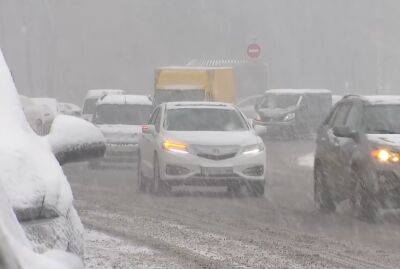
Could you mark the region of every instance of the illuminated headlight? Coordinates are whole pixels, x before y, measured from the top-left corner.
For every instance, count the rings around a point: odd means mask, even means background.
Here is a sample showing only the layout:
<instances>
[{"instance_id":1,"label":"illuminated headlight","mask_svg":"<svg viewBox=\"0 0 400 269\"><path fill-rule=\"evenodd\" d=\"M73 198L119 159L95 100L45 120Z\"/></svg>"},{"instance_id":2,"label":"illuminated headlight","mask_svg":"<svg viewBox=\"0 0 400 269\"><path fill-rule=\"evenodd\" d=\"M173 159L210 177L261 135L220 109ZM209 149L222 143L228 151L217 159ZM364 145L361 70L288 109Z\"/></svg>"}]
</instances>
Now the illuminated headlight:
<instances>
[{"instance_id":1,"label":"illuminated headlight","mask_svg":"<svg viewBox=\"0 0 400 269\"><path fill-rule=\"evenodd\" d=\"M377 160L382 163L399 163L400 161L400 153L391 151L392 150L384 149L378 149L373 151L372 152L372 156Z\"/></svg>"},{"instance_id":2,"label":"illuminated headlight","mask_svg":"<svg viewBox=\"0 0 400 269\"><path fill-rule=\"evenodd\" d=\"M283 120L286 121L290 121L294 119L295 119L296 115L296 114L292 112L293 113L288 113L284 118Z\"/></svg>"},{"instance_id":3,"label":"illuminated headlight","mask_svg":"<svg viewBox=\"0 0 400 269\"><path fill-rule=\"evenodd\" d=\"M259 153L263 151L264 149L264 145L262 143L258 143L260 144L251 145L243 147L242 152L243 155L250 155Z\"/></svg>"},{"instance_id":4,"label":"illuminated headlight","mask_svg":"<svg viewBox=\"0 0 400 269\"><path fill-rule=\"evenodd\" d=\"M167 151L178 153L184 153L184 154L188 153L188 145L185 143L180 142L171 140L165 140L162 145L163 149Z\"/></svg>"}]
</instances>

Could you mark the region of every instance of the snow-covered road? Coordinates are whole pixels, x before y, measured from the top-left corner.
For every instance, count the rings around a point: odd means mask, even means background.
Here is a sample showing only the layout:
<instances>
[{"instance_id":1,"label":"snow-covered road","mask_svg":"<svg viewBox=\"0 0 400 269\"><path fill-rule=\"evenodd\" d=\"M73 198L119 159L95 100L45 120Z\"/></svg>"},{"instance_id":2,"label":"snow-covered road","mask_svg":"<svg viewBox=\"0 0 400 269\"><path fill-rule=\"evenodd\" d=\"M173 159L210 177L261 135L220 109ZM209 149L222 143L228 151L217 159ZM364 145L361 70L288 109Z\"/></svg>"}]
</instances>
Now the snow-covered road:
<instances>
[{"instance_id":1,"label":"snow-covered road","mask_svg":"<svg viewBox=\"0 0 400 269\"><path fill-rule=\"evenodd\" d=\"M269 142L266 147L271 153L268 159L269 171L269 179L266 197L259 199L247 197L232 197L224 191L216 190L189 192L182 188L171 196L157 197L136 192L136 172L127 170L119 171L105 170L89 171L82 165L71 165L64 168L71 182L81 218L88 230L87 236L86 261L89 268L160 268L397 268L400 263L400 226L398 220L391 220L379 225L367 224L355 219L346 208L333 215L323 215L315 211L313 203L312 171L310 167L298 165L297 160L313 151L312 142Z\"/></svg>"}]
</instances>

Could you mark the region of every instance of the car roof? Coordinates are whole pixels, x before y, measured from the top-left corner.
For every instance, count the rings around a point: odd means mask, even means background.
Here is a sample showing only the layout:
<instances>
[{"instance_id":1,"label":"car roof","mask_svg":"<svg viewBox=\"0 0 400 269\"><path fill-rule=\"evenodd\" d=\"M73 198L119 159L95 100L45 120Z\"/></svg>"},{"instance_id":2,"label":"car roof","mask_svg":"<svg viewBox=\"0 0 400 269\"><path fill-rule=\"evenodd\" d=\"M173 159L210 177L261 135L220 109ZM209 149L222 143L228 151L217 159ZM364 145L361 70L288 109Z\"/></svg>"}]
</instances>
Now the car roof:
<instances>
[{"instance_id":1,"label":"car roof","mask_svg":"<svg viewBox=\"0 0 400 269\"><path fill-rule=\"evenodd\" d=\"M331 91L326 89L272 89L265 91L265 94L269 93L278 94L331 94Z\"/></svg>"},{"instance_id":2,"label":"car roof","mask_svg":"<svg viewBox=\"0 0 400 269\"><path fill-rule=\"evenodd\" d=\"M88 90L86 97L87 98L98 98L106 94L124 94L125 92L124 90L120 89L91 89L93 90Z\"/></svg>"},{"instance_id":3,"label":"car roof","mask_svg":"<svg viewBox=\"0 0 400 269\"><path fill-rule=\"evenodd\" d=\"M400 105L400 95L369 95L365 96L361 95L347 95L341 100L360 100L370 105Z\"/></svg>"},{"instance_id":4,"label":"car roof","mask_svg":"<svg viewBox=\"0 0 400 269\"><path fill-rule=\"evenodd\" d=\"M142 105L153 105L152 102L148 96L142 95L107 95L97 101L97 105L110 104L126 104L135 105L133 104Z\"/></svg>"},{"instance_id":5,"label":"car roof","mask_svg":"<svg viewBox=\"0 0 400 269\"><path fill-rule=\"evenodd\" d=\"M235 109L235 108L232 104L220 102L203 102L205 101L199 102L193 102L188 101L184 102L172 102L164 103L168 110L169 109L189 108L206 108L225 109Z\"/></svg>"}]
</instances>

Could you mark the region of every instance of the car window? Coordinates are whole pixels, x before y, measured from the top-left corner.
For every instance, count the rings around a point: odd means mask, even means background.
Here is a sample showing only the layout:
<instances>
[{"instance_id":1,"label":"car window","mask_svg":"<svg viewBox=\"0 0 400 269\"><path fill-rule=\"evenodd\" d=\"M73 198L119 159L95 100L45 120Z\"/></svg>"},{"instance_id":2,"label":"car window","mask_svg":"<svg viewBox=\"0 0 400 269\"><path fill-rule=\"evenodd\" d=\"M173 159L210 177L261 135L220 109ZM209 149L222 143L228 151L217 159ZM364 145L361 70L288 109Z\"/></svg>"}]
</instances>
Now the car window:
<instances>
[{"instance_id":1,"label":"car window","mask_svg":"<svg viewBox=\"0 0 400 269\"><path fill-rule=\"evenodd\" d=\"M159 132L160 130L161 121L162 113L161 109L160 109L156 116L154 124L155 126L156 131Z\"/></svg>"},{"instance_id":2,"label":"car window","mask_svg":"<svg viewBox=\"0 0 400 269\"><path fill-rule=\"evenodd\" d=\"M149 120L148 124L153 125L155 124L155 121L158 114L160 110L160 109L158 106L153 112Z\"/></svg>"},{"instance_id":3,"label":"car window","mask_svg":"<svg viewBox=\"0 0 400 269\"><path fill-rule=\"evenodd\" d=\"M349 127L353 130L360 130L361 126L361 119L360 106L356 105L358 104L353 104L355 105L352 105L350 110L348 113L345 125Z\"/></svg>"},{"instance_id":4,"label":"car window","mask_svg":"<svg viewBox=\"0 0 400 269\"><path fill-rule=\"evenodd\" d=\"M342 104L341 104L337 107L331 120L330 125L332 127L336 127L345 126L347 117L349 112L351 108L351 104L349 103L344 103Z\"/></svg>"}]
</instances>

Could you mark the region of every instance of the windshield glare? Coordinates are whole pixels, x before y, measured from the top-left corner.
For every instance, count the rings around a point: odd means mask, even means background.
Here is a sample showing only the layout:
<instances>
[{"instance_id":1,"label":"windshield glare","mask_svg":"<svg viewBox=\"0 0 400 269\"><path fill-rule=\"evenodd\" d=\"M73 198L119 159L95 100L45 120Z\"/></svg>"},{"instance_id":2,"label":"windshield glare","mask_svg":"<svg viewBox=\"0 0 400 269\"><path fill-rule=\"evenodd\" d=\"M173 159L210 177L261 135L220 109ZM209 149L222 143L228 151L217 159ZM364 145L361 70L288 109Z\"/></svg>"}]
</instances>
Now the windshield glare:
<instances>
[{"instance_id":1,"label":"windshield glare","mask_svg":"<svg viewBox=\"0 0 400 269\"><path fill-rule=\"evenodd\" d=\"M400 134L400 105L376 105L372 106L367 106L365 110L365 120L364 120L366 127L366 133L373 134Z\"/></svg>"},{"instance_id":2,"label":"windshield glare","mask_svg":"<svg viewBox=\"0 0 400 269\"><path fill-rule=\"evenodd\" d=\"M96 120L96 124L112 124L135 125L139 125L146 124L153 109L153 107L149 105L124 105L108 104L104 104L97 107Z\"/></svg>"},{"instance_id":3,"label":"windshield glare","mask_svg":"<svg viewBox=\"0 0 400 269\"><path fill-rule=\"evenodd\" d=\"M261 108L268 108L272 109L277 108L286 108L297 105L300 95L266 95L263 100L261 104Z\"/></svg>"},{"instance_id":4,"label":"windshield glare","mask_svg":"<svg viewBox=\"0 0 400 269\"><path fill-rule=\"evenodd\" d=\"M201 108L184 108L180 109L172 109L168 110L165 126L166 130L173 131L244 131L249 129L243 117L234 110L228 109L217 109L209 108L211 109Z\"/></svg>"}]
</instances>

